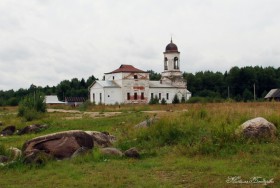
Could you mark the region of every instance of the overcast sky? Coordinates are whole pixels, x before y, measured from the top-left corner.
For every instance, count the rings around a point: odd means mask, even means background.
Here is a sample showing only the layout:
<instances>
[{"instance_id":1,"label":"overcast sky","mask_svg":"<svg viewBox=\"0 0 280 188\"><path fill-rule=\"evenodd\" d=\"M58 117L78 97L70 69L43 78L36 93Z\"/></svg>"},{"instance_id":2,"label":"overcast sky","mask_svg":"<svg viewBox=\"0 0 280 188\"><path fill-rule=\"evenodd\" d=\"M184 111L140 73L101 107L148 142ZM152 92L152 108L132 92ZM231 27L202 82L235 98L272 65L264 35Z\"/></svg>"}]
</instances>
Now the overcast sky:
<instances>
[{"instance_id":1,"label":"overcast sky","mask_svg":"<svg viewBox=\"0 0 280 188\"><path fill-rule=\"evenodd\" d=\"M279 67L280 63L280 0L274 0L127 0L0 0L0 90L27 88L32 84L39 86L56 85L62 80L74 78L87 78L92 75L101 79L104 73L116 69L122 64L130 64L142 70L153 70L159 73L163 71L163 52L171 37L181 53L181 71L194 73L207 70L224 72L234 66L268 66Z\"/></svg>"}]
</instances>

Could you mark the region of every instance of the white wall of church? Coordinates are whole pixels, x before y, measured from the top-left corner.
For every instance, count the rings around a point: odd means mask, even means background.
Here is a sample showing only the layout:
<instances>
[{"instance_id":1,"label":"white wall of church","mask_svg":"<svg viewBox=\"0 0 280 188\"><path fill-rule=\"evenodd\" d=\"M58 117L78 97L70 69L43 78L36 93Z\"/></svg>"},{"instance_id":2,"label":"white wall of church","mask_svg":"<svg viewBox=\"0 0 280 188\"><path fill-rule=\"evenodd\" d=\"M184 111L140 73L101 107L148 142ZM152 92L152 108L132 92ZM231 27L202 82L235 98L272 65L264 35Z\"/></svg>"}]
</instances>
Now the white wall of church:
<instances>
[{"instance_id":1,"label":"white wall of church","mask_svg":"<svg viewBox=\"0 0 280 188\"><path fill-rule=\"evenodd\" d=\"M148 101L150 101L152 97L153 94L153 97L157 96L159 99L159 101L160 103L163 97L165 99L167 103L172 103L172 101L174 97L177 92L177 89L171 88L150 88L149 96Z\"/></svg>"},{"instance_id":2,"label":"white wall of church","mask_svg":"<svg viewBox=\"0 0 280 188\"><path fill-rule=\"evenodd\" d=\"M177 95L180 101L181 100L183 95L185 98L185 100L187 100L191 97L191 93L188 93L186 89L167 88L150 88L149 94L148 101L150 101L153 94L153 97L157 96L159 98L159 102L161 102L162 98L164 98L168 104L172 103L173 100L176 94L178 94Z\"/></svg>"},{"instance_id":3,"label":"white wall of church","mask_svg":"<svg viewBox=\"0 0 280 188\"><path fill-rule=\"evenodd\" d=\"M96 104L104 103L104 89L102 88L91 88L90 91L90 101L95 103Z\"/></svg>"},{"instance_id":4,"label":"white wall of church","mask_svg":"<svg viewBox=\"0 0 280 188\"><path fill-rule=\"evenodd\" d=\"M123 76L122 85L122 99L123 103L148 103L149 86L149 74L147 73L123 73L122 76Z\"/></svg>"},{"instance_id":5,"label":"white wall of church","mask_svg":"<svg viewBox=\"0 0 280 188\"><path fill-rule=\"evenodd\" d=\"M123 94L123 99L124 103L148 103L149 87L149 80L145 79L134 79L132 76L132 78L124 80L123 81L123 88L122 86Z\"/></svg>"},{"instance_id":6,"label":"white wall of church","mask_svg":"<svg viewBox=\"0 0 280 188\"><path fill-rule=\"evenodd\" d=\"M109 74L105 74L105 80L121 80L122 78L122 73L113 73Z\"/></svg>"},{"instance_id":7,"label":"white wall of church","mask_svg":"<svg viewBox=\"0 0 280 188\"><path fill-rule=\"evenodd\" d=\"M105 88L104 97L104 104L113 104L120 103L118 104L122 103L122 93L121 88Z\"/></svg>"},{"instance_id":8,"label":"white wall of church","mask_svg":"<svg viewBox=\"0 0 280 188\"><path fill-rule=\"evenodd\" d=\"M121 88L96 88L92 89L91 87L90 94L90 101L95 103L96 104L101 104L99 103L106 104L111 104L122 103L122 95Z\"/></svg>"}]
</instances>

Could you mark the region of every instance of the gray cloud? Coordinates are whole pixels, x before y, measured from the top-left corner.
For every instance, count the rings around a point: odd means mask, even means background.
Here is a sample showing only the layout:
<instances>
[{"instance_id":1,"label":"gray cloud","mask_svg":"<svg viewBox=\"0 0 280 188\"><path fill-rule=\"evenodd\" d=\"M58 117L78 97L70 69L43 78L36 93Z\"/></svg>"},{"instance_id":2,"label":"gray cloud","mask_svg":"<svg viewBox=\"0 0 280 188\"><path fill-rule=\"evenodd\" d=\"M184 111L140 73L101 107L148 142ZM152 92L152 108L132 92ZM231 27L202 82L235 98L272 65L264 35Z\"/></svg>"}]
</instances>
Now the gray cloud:
<instances>
[{"instance_id":1,"label":"gray cloud","mask_svg":"<svg viewBox=\"0 0 280 188\"><path fill-rule=\"evenodd\" d=\"M32 84L41 85L55 85L64 79L79 78L86 78L91 75L102 78L104 72L109 72L117 68L122 64L131 64L143 70L154 69L157 73L162 71L163 52L170 39L171 34L181 53L181 71L192 72L207 70L224 72L234 66L279 66L280 40L278 36L280 29L280 2L276 0L230 0L226 1L220 0L176 0L172 1L162 0L149 1L145 0L125 1L103 0L85 0L81 1L69 0L32 0L28 1L2 0L0 4L0 90L26 88Z\"/></svg>"}]
</instances>

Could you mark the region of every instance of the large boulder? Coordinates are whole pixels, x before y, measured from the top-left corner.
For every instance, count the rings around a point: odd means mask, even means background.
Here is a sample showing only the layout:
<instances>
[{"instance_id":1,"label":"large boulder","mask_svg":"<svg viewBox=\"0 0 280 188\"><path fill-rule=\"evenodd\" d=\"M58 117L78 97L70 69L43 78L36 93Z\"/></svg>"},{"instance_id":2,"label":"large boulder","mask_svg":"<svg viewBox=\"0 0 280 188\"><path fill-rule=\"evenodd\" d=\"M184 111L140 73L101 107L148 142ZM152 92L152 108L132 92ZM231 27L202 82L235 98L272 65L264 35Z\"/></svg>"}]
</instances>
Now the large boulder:
<instances>
[{"instance_id":1,"label":"large boulder","mask_svg":"<svg viewBox=\"0 0 280 188\"><path fill-rule=\"evenodd\" d=\"M238 128L236 132L246 137L247 138L271 138L275 137L276 131L277 130L274 124L261 117L257 117L257 118L252 119L245 122Z\"/></svg>"},{"instance_id":2,"label":"large boulder","mask_svg":"<svg viewBox=\"0 0 280 188\"><path fill-rule=\"evenodd\" d=\"M5 127L0 133L0 135L5 136L13 135L16 130L16 127L13 125L12 125Z\"/></svg>"},{"instance_id":3,"label":"large boulder","mask_svg":"<svg viewBox=\"0 0 280 188\"><path fill-rule=\"evenodd\" d=\"M123 153L119 150L115 148L107 147L109 148L101 148L100 151L101 154L113 156L123 156Z\"/></svg>"},{"instance_id":4,"label":"large boulder","mask_svg":"<svg viewBox=\"0 0 280 188\"><path fill-rule=\"evenodd\" d=\"M109 147L113 145L113 144L116 140L115 136L111 135L107 132L90 131L84 131L88 134L91 135L94 142L95 147L96 146L103 147Z\"/></svg>"},{"instance_id":5,"label":"large boulder","mask_svg":"<svg viewBox=\"0 0 280 188\"><path fill-rule=\"evenodd\" d=\"M31 125L27 126L20 130L18 134L21 135L31 133L36 133L41 131L42 130L47 128L47 125L45 125L33 124L35 125Z\"/></svg>"},{"instance_id":6,"label":"large boulder","mask_svg":"<svg viewBox=\"0 0 280 188\"><path fill-rule=\"evenodd\" d=\"M43 151L47 156L50 156L56 159L62 159L69 158L78 150L83 147L83 148L92 149L94 145L93 139L91 135L87 134L85 131L75 130L73 131L67 131L41 136L30 140L24 143L23 147L23 151L25 158L29 157L29 158L32 162L32 159L38 159L35 157L39 154L41 157Z\"/></svg>"}]
</instances>

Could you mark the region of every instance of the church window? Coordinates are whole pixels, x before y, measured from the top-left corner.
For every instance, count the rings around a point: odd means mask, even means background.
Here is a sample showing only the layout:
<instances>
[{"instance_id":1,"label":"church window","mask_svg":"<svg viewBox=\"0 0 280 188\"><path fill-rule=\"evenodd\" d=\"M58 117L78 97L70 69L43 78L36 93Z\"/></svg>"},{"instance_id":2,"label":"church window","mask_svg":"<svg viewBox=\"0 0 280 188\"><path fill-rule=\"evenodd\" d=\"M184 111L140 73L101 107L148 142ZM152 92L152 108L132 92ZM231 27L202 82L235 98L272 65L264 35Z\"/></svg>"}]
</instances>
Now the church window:
<instances>
[{"instance_id":1,"label":"church window","mask_svg":"<svg viewBox=\"0 0 280 188\"><path fill-rule=\"evenodd\" d=\"M179 57L175 57L174 60L174 69L179 69L178 58Z\"/></svg>"},{"instance_id":2,"label":"church window","mask_svg":"<svg viewBox=\"0 0 280 188\"><path fill-rule=\"evenodd\" d=\"M161 100L161 93L159 93L159 100Z\"/></svg>"},{"instance_id":3,"label":"church window","mask_svg":"<svg viewBox=\"0 0 280 188\"><path fill-rule=\"evenodd\" d=\"M102 94L101 92L99 96L100 98L100 103L102 103Z\"/></svg>"},{"instance_id":4,"label":"church window","mask_svg":"<svg viewBox=\"0 0 280 188\"><path fill-rule=\"evenodd\" d=\"M114 81L114 77L113 75L113 79Z\"/></svg>"},{"instance_id":5,"label":"church window","mask_svg":"<svg viewBox=\"0 0 280 188\"><path fill-rule=\"evenodd\" d=\"M166 93L166 99L169 100L169 93Z\"/></svg>"},{"instance_id":6,"label":"church window","mask_svg":"<svg viewBox=\"0 0 280 188\"><path fill-rule=\"evenodd\" d=\"M93 102L95 102L95 94L94 92L92 98L93 96Z\"/></svg>"},{"instance_id":7,"label":"church window","mask_svg":"<svg viewBox=\"0 0 280 188\"><path fill-rule=\"evenodd\" d=\"M141 100L144 100L144 92L141 92Z\"/></svg>"},{"instance_id":8,"label":"church window","mask_svg":"<svg viewBox=\"0 0 280 188\"><path fill-rule=\"evenodd\" d=\"M167 62L168 64L168 60L165 56L164 61L164 70L167 70L168 69Z\"/></svg>"},{"instance_id":9,"label":"church window","mask_svg":"<svg viewBox=\"0 0 280 188\"><path fill-rule=\"evenodd\" d=\"M135 91L134 96L134 100L137 100L137 93Z\"/></svg>"},{"instance_id":10,"label":"church window","mask_svg":"<svg viewBox=\"0 0 280 188\"><path fill-rule=\"evenodd\" d=\"M151 94L151 99L155 98L154 97L154 94L152 92Z\"/></svg>"},{"instance_id":11,"label":"church window","mask_svg":"<svg viewBox=\"0 0 280 188\"><path fill-rule=\"evenodd\" d=\"M138 75L134 75L134 79L138 79Z\"/></svg>"},{"instance_id":12,"label":"church window","mask_svg":"<svg viewBox=\"0 0 280 188\"><path fill-rule=\"evenodd\" d=\"M127 93L127 100L130 100L130 93Z\"/></svg>"}]
</instances>

